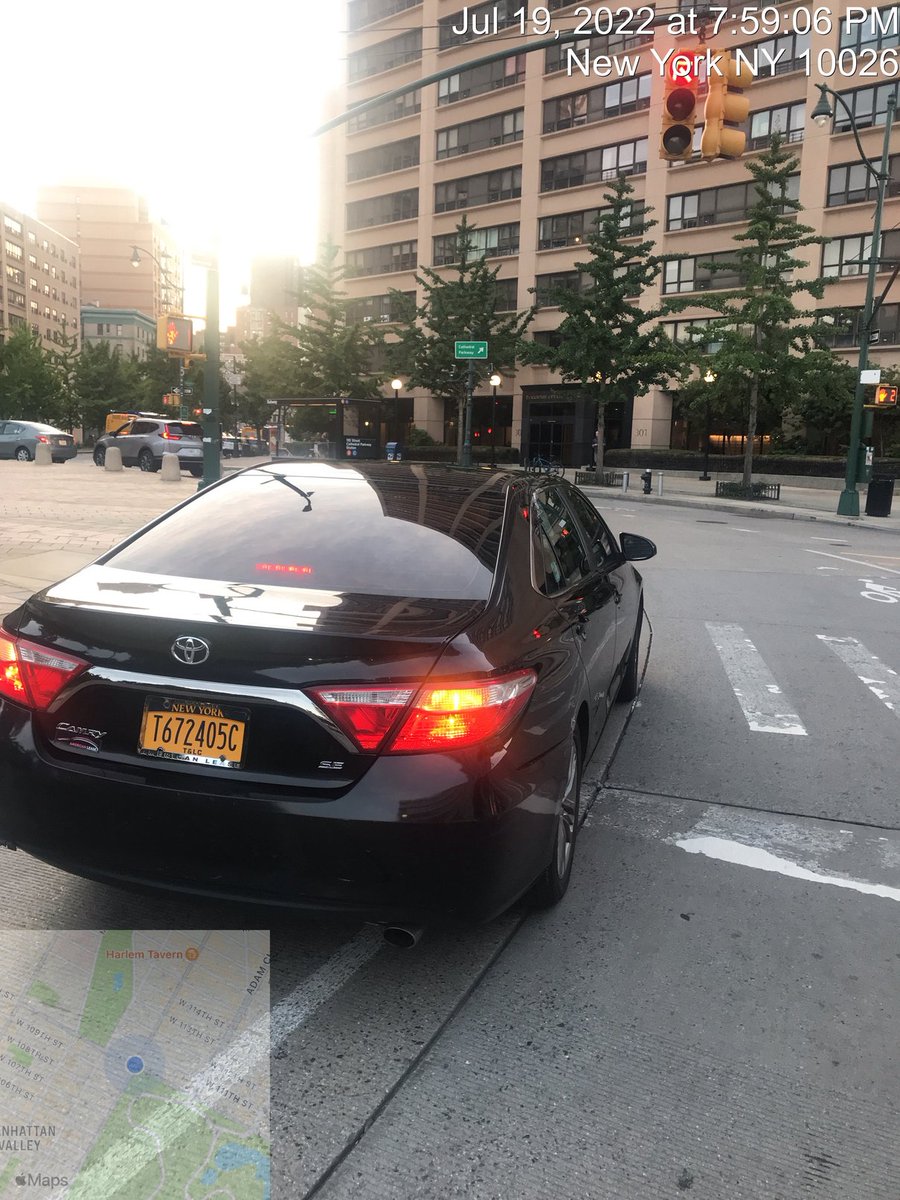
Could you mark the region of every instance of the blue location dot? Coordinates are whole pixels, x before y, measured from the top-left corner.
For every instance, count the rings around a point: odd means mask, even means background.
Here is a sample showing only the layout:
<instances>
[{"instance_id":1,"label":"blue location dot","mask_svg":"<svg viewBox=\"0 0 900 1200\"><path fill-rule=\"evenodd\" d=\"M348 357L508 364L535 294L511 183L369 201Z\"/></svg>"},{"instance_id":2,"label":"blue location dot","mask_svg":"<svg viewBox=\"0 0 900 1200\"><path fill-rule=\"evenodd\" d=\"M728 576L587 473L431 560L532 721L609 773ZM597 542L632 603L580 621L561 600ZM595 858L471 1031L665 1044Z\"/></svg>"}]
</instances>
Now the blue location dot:
<instances>
[{"instance_id":1,"label":"blue location dot","mask_svg":"<svg viewBox=\"0 0 900 1200\"><path fill-rule=\"evenodd\" d=\"M140 1056L134 1055L129 1058L126 1063L126 1067L129 1072L133 1074L137 1074L143 1071L144 1067L144 1061Z\"/></svg>"}]
</instances>

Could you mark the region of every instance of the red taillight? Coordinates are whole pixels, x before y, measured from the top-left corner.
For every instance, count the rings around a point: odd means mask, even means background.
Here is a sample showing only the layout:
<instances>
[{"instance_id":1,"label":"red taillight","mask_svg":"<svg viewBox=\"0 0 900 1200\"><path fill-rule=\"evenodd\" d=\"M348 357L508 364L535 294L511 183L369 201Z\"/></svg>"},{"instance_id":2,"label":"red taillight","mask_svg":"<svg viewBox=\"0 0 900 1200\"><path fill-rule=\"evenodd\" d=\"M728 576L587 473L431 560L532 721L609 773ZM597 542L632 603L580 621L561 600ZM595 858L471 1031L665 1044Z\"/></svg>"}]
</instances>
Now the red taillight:
<instances>
[{"instance_id":1,"label":"red taillight","mask_svg":"<svg viewBox=\"0 0 900 1200\"><path fill-rule=\"evenodd\" d=\"M181 440L182 436L181 434L176 434L170 431L168 427L164 427L161 435L164 440Z\"/></svg>"},{"instance_id":2,"label":"red taillight","mask_svg":"<svg viewBox=\"0 0 900 1200\"><path fill-rule=\"evenodd\" d=\"M415 753L467 747L496 738L506 730L528 701L537 678L532 670L524 670L502 677L486 680L446 681L422 688L409 708L414 688L363 687L347 688L340 687L311 689L311 693L341 728L353 738L362 750L379 751L399 721L399 728L385 748L385 753Z\"/></svg>"},{"instance_id":3,"label":"red taillight","mask_svg":"<svg viewBox=\"0 0 900 1200\"><path fill-rule=\"evenodd\" d=\"M37 435L36 440L38 442L46 444L51 440L45 435Z\"/></svg>"},{"instance_id":4,"label":"red taillight","mask_svg":"<svg viewBox=\"0 0 900 1200\"><path fill-rule=\"evenodd\" d=\"M66 684L90 665L85 661L33 643L23 639L0 634L0 696L5 696L33 709L46 710Z\"/></svg>"}]
</instances>

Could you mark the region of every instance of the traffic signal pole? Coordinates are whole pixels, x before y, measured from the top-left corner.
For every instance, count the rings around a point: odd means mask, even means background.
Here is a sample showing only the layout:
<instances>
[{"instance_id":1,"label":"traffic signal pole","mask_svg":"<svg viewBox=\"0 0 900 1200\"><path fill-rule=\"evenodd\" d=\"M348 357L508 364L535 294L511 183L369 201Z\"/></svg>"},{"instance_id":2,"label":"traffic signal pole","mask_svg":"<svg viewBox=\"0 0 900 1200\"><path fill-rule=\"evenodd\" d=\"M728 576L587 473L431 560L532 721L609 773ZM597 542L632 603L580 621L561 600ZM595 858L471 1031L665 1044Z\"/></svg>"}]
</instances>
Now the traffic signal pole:
<instances>
[{"instance_id":1,"label":"traffic signal pole","mask_svg":"<svg viewBox=\"0 0 900 1200\"><path fill-rule=\"evenodd\" d=\"M212 257L206 261L207 276L206 323L204 339L206 358L204 369L204 393L202 415L203 453L203 476L198 486L199 490L219 480L221 472L220 459L219 402L219 367L220 345L219 320L219 275L217 258Z\"/></svg>"}]
</instances>

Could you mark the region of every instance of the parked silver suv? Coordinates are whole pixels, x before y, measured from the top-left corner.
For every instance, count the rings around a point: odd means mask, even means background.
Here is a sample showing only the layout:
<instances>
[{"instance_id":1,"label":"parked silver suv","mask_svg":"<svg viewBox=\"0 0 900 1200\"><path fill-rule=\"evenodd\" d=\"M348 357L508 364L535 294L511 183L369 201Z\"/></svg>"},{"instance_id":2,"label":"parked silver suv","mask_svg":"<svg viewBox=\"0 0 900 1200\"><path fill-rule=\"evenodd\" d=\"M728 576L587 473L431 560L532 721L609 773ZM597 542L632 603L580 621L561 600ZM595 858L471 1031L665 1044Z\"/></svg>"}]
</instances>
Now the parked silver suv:
<instances>
[{"instance_id":1,"label":"parked silver suv","mask_svg":"<svg viewBox=\"0 0 900 1200\"><path fill-rule=\"evenodd\" d=\"M93 454L94 462L101 467L105 465L106 451L112 444L121 449L123 466L139 466L141 470L151 472L160 470L163 453L177 453L182 469L188 470L196 477L202 476L203 468L202 457L203 453L202 430L199 423L160 416L141 415L110 433L102 436L96 442Z\"/></svg>"}]
</instances>

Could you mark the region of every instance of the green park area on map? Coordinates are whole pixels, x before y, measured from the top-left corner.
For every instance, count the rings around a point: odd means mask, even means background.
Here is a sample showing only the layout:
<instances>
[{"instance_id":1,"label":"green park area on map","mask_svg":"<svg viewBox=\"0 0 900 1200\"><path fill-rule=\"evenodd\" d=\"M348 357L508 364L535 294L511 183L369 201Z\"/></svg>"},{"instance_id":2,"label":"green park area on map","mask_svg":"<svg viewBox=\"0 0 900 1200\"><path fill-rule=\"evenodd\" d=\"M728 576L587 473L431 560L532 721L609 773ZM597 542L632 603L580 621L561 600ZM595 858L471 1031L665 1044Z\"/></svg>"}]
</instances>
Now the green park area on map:
<instances>
[{"instance_id":1,"label":"green park area on map","mask_svg":"<svg viewBox=\"0 0 900 1200\"><path fill-rule=\"evenodd\" d=\"M131 1002L133 993L133 964L129 959L112 957L117 953L129 951L132 947L132 930L112 930L104 933L97 956L79 1030L80 1036L104 1047L109 1041L115 1029ZM118 976L119 986L114 986Z\"/></svg>"}]
</instances>

